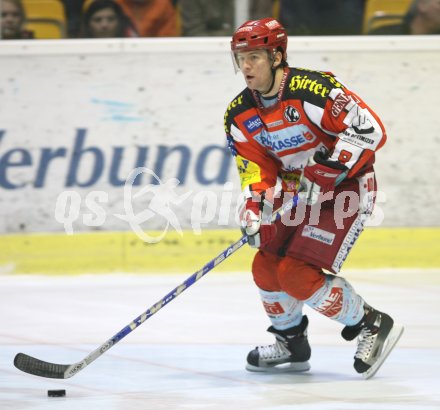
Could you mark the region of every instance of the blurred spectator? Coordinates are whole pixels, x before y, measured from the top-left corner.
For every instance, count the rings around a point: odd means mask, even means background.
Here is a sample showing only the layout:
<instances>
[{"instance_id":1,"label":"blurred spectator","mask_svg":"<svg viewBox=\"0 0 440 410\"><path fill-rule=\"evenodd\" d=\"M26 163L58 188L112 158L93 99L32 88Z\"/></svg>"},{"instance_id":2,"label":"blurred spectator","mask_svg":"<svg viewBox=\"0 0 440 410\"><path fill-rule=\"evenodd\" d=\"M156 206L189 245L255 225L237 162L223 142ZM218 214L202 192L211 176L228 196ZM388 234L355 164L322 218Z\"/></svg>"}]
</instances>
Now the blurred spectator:
<instances>
[{"instance_id":1,"label":"blurred spectator","mask_svg":"<svg viewBox=\"0 0 440 410\"><path fill-rule=\"evenodd\" d=\"M65 11L65 15L67 23L67 36L70 38L75 38L80 37L81 25L82 13L84 2L84 0L62 0L64 7Z\"/></svg>"},{"instance_id":2,"label":"blurred spectator","mask_svg":"<svg viewBox=\"0 0 440 410\"><path fill-rule=\"evenodd\" d=\"M179 36L177 25L177 12L171 0L116 0L121 5L126 15L131 19L140 37Z\"/></svg>"},{"instance_id":3,"label":"blurred spectator","mask_svg":"<svg viewBox=\"0 0 440 410\"><path fill-rule=\"evenodd\" d=\"M235 29L234 24L234 4L236 0L226 0L213 2L212 0L179 0L180 13L183 36L227 36L231 35ZM272 0L250 0L249 19L253 20L271 16L273 4Z\"/></svg>"},{"instance_id":4,"label":"blurred spectator","mask_svg":"<svg viewBox=\"0 0 440 410\"><path fill-rule=\"evenodd\" d=\"M361 34L362 30L364 7L365 0L293 0L280 0L279 19L282 24L286 29L289 35L354 35Z\"/></svg>"},{"instance_id":5,"label":"blurred spectator","mask_svg":"<svg viewBox=\"0 0 440 410\"><path fill-rule=\"evenodd\" d=\"M82 37L87 38L107 38L130 37L138 37L136 30L135 30L131 21L124 13L120 5L112 0L95 0L90 3L84 12L82 24Z\"/></svg>"},{"instance_id":6,"label":"blurred spectator","mask_svg":"<svg viewBox=\"0 0 440 410\"><path fill-rule=\"evenodd\" d=\"M250 19L255 20L273 16L273 8L275 1L276 0L250 0ZM240 24L242 24L241 21Z\"/></svg>"},{"instance_id":7,"label":"blurred spectator","mask_svg":"<svg viewBox=\"0 0 440 410\"><path fill-rule=\"evenodd\" d=\"M440 34L440 0L414 0L409 8L407 13L401 23L381 26L369 31L368 34L375 35L419 35Z\"/></svg>"},{"instance_id":8,"label":"blurred spectator","mask_svg":"<svg viewBox=\"0 0 440 410\"><path fill-rule=\"evenodd\" d=\"M234 0L226 0L213 2L210 0L179 0L180 14L181 18L182 32L182 36L226 36L232 34L233 30L234 16Z\"/></svg>"},{"instance_id":9,"label":"blurred spectator","mask_svg":"<svg viewBox=\"0 0 440 410\"><path fill-rule=\"evenodd\" d=\"M24 26L26 19L25 11L21 0L2 0L1 9L1 21L2 39L30 39L34 38L34 33L30 31L24 29Z\"/></svg>"}]
</instances>

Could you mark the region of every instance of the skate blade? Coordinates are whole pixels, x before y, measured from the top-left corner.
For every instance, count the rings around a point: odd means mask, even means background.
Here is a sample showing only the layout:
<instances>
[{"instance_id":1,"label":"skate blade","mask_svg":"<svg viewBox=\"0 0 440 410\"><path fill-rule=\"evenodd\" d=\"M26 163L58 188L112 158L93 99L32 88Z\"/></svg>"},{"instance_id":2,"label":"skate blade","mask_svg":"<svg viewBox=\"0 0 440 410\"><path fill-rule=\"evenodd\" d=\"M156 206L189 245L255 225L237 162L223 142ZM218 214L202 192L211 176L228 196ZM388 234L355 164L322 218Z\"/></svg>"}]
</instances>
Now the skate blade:
<instances>
[{"instance_id":1,"label":"skate blade","mask_svg":"<svg viewBox=\"0 0 440 410\"><path fill-rule=\"evenodd\" d=\"M259 367L248 364L246 366L246 370L253 372L264 373L269 374L286 373L290 372L294 373L299 372L304 372L310 370L310 365L308 361L304 362L288 363L278 365L271 367Z\"/></svg>"},{"instance_id":2,"label":"skate blade","mask_svg":"<svg viewBox=\"0 0 440 410\"><path fill-rule=\"evenodd\" d=\"M381 355L375 363L366 371L362 375L365 380L372 378L380 368L395 346L399 340L403 333L404 327L400 325L395 324L391 330L386 341L386 345Z\"/></svg>"}]
</instances>

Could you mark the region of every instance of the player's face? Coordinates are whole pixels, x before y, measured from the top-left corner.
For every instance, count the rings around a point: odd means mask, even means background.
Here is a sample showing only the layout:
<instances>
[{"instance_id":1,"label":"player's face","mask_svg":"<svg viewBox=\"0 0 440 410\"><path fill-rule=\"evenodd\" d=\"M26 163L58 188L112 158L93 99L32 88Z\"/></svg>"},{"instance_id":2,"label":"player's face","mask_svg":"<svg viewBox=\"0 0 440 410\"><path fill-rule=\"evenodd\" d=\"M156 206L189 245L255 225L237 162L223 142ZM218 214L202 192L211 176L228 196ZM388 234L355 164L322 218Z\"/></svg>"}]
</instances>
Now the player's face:
<instances>
[{"instance_id":1,"label":"player's face","mask_svg":"<svg viewBox=\"0 0 440 410\"><path fill-rule=\"evenodd\" d=\"M247 85L250 89L262 92L266 91L269 88L272 81L271 67L272 63L269 58L268 54L266 50L253 50L249 51L236 53L236 61L245 79Z\"/></svg>"}]
</instances>

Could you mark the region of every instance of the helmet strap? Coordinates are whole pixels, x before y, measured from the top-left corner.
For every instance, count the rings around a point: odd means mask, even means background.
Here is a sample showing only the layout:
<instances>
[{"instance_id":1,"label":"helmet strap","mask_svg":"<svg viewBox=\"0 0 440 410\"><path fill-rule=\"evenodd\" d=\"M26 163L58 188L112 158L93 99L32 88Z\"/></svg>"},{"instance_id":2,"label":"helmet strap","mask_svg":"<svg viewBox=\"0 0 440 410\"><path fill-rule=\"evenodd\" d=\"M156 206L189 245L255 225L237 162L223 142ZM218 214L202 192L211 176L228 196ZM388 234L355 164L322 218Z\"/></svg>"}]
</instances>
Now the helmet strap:
<instances>
[{"instance_id":1,"label":"helmet strap","mask_svg":"<svg viewBox=\"0 0 440 410\"><path fill-rule=\"evenodd\" d=\"M271 68L272 80L270 85L266 92L260 92L261 95L267 94L273 88L275 81L275 76L277 68Z\"/></svg>"},{"instance_id":2,"label":"helmet strap","mask_svg":"<svg viewBox=\"0 0 440 410\"><path fill-rule=\"evenodd\" d=\"M275 50L271 57L270 58L272 62L271 71L272 76L272 80L270 85L266 92L260 92L259 94L263 95L269 93L270 91L273 87L275 82L276 77L276 73L277 69L281 66L273 67L273 65L275 61L274 57L276 52Z\"/></svg>"}]
</instances>

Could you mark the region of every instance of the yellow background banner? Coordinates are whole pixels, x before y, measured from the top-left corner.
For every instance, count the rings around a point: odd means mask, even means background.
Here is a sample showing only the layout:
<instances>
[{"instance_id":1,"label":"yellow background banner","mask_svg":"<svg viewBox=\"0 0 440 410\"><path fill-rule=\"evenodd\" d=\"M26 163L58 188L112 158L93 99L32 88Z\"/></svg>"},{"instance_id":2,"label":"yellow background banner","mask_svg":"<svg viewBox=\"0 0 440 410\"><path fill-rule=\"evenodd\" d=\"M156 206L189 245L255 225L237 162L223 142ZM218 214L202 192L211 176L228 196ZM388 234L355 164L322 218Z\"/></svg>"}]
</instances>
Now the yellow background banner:
<instances>
[{"instance_id":1,"label":"yellow background banner","mask_svg":"<svg viewBox=\"0 0 440 410\"><path fill-rule=\"evenodd\" d=\"M0 246L2 250L0 257L0 274L27 273L64 274L101 273L113 272L164 273L195 272L240 238L240 230L205 230L199 235L186 230L181 237L177 232L170 232L159 242L155 244L146 243L131 232L108 232L80 233L72 235L60 234L38 234L6 235L0 236ZM344 265L344 269L417 268L440 268L440 228L367 228L363 233L350 253ZM255 251L246 245L214 269L218 271L250 271L252 258Z\"/></svg>"}]
</instances>

